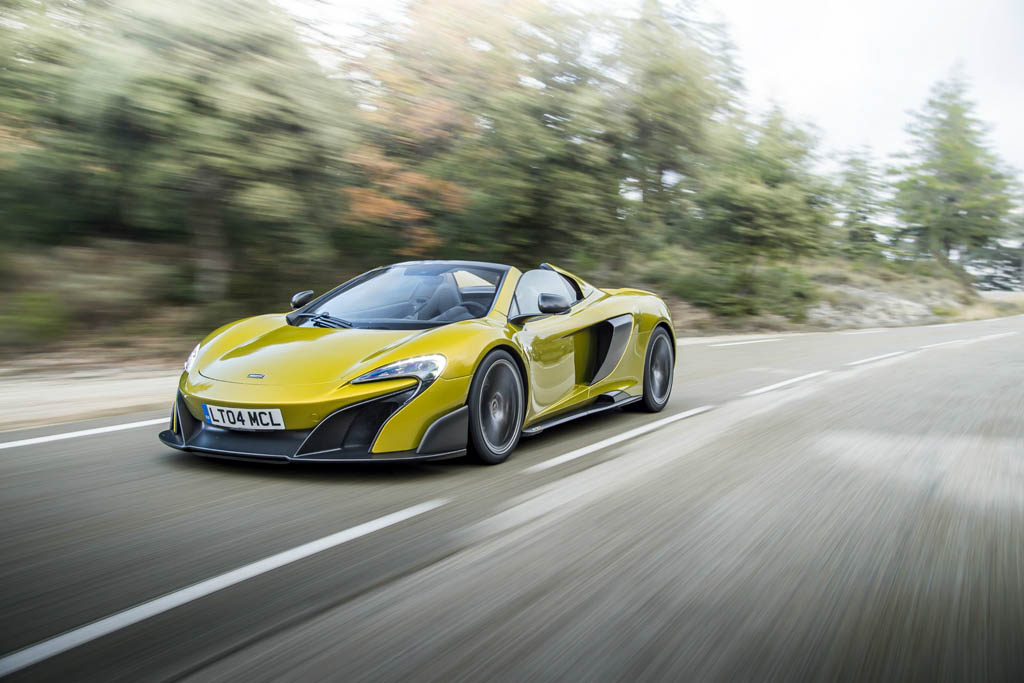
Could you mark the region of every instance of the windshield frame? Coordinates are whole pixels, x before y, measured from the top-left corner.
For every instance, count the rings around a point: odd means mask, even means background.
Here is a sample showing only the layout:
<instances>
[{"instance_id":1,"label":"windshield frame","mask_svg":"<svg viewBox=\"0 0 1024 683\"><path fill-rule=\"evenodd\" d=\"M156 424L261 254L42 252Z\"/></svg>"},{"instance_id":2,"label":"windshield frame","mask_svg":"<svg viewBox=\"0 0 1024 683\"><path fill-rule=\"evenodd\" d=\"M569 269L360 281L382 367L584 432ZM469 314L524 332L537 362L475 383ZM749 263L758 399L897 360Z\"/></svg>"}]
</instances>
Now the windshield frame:
<instances>
[{"instance_id":1,"label":"windshield frame","mask_svg":"<svg viewBox=\"0 0 1024 683\"><path fill-rule=\"evenodd\" d=\"M410 261L391 264L374 268L346 281L321 295L295 311L290 312L285 316L289 325L300 326L312 318L299 314L307 314L315 310L325 302L338 295L376 276L383 271L403 266L426 265L446 265L454 269L460 266L491 270L500 273L490 305L485 313L465 320L477 320L488 317L494 310L512 267L502 264L472 261ZM461 321L407 320L403 319L347 320L353 329L400 330L415 330L435 328Z\"/></svg>"}]
</instances>

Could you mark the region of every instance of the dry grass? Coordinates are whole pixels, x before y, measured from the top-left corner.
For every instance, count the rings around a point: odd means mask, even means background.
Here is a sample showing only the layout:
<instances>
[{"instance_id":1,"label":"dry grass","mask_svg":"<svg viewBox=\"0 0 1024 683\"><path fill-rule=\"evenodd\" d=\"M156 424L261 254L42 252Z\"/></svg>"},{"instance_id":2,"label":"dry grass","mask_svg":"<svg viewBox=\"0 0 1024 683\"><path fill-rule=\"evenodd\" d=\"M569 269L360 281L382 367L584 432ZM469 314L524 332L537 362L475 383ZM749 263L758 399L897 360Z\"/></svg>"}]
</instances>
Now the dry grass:
<instances>
[{"instance_id":1,"label":"dry grass","mask_svg":"<svg viewBox=\"0 0 1024 683\"><path fill-rule=\"evenodd\" d=\"M962 307L952 313L949 317L950 321L969 321L1008 316L1024 313L1024 292L998 292L1004 296L994 297L984 296L979 301Z\"/></svg>"}]
</instances>

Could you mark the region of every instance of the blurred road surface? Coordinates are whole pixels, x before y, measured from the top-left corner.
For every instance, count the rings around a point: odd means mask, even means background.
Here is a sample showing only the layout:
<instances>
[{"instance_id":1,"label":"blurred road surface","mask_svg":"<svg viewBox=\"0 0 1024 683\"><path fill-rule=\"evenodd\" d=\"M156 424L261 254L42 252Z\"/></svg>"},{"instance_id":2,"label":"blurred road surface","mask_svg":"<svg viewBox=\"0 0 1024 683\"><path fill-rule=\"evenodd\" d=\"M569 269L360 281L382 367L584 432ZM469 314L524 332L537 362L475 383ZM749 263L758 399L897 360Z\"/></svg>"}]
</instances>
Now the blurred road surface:
<instances>
[{"instance_id":1,"label":"blurred road surface","mask_svg":"<svg viewBox=\"0 0 1024 683\"><path fill-rule=\"evenodd\" d=\"M1024 317L942 326L753 338L681 344L673 399L663 414L606 413L523 442L509 463L488 469L460 461L408 466L274 467L210 461L164 449L155 438L160 425L105 429L164 417L152 412L0 434L0 671L22 680L666 680L1024 680ZM94 431L73 440L59 437L81 429Z\"/></svg>"}]
</instances>

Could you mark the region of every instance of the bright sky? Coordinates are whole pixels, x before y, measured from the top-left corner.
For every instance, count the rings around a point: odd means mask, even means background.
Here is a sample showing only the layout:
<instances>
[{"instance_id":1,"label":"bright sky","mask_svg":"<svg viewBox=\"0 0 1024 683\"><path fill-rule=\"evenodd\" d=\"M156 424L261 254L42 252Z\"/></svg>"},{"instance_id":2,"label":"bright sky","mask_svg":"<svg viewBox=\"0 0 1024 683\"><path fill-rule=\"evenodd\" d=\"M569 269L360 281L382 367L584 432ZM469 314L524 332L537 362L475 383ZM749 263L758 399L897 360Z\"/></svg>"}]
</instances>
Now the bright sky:
<instances>
[{"instance_id":1,"label":"bright sky","mask_svg":"<svg viewBox=\"0 0 1024 683\"><path fill-rule=\"evenodd\" d=\"M989 141L997 153L1016 168L1024 171L1024 0L693 0L703 14L724 20L735 44L749 94L747 105L759 112L777 101L790 117L818 126L825 153L870 145L879 161L900 150L906 143L904 128L909 119L907 110L921 108L933 83L948 76L958 62L970 81L979 117L993 127ZM342 32L376 12L395 13L401 0L326 0L311 10L308 0L280 0L286 7L303 9ZM620 9L636 7L641 0L596 0ZM585 6L595 0L563 0Z\"/></svg>"},{"instance_id":2,"label":"bright sky","mask_svg":"<svg viewBox=\"0 0 1024 683\"><path fill-rule=\"evenodd\" d=\"M979 118L991 125L990 145L1007 162L1024 171L1024 0L698 0L705 10L720 15L728 25L743 69L752 107L763 107L775 100L793 117L819 125L826 148L845 149L868 143L879 158L898 151L906 144L907 110L920 108L934 83L947 77L957 63L961 64L971 84Z\"/></svg>"}]
</instances>

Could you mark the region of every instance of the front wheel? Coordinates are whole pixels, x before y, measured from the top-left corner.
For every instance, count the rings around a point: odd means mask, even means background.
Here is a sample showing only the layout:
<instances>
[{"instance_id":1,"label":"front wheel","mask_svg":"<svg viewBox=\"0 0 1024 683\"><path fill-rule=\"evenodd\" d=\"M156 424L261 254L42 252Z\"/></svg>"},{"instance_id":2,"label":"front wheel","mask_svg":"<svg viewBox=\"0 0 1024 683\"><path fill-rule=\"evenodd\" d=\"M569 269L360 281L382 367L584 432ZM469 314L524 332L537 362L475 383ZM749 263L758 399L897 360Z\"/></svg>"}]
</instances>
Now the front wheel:
<instances>
[{"instance_id":1,"label":"front wheel","mask_svg":"<svg viewBox=\"0 0 1024 683\"><path fill-rule=\"evenodd\" d=\"M497 350L486 357L477 370L472 381L469 394L469 431L471 451L478 460L486 464L497 464L505 461L519 441L524 414L525 405L523 383L516 362L507 351Z\"/></svg>"},{"instance_id":2,"label":"front wheel","mask_svg":"<svg viewBox=\"0 0 1024 683\"><path fill-rule=\"evenodd\" d=\"M660 412L666 405L670 396L673 384L675 356L670 336L664 328L658 327L653 331L648 344L645 362L643 384L643 396L640 403L645 411L652 412Z\"/></svg>"}]
</instances>

